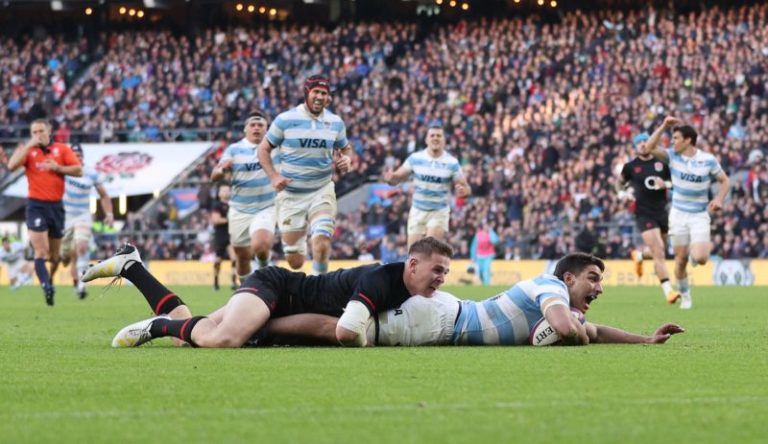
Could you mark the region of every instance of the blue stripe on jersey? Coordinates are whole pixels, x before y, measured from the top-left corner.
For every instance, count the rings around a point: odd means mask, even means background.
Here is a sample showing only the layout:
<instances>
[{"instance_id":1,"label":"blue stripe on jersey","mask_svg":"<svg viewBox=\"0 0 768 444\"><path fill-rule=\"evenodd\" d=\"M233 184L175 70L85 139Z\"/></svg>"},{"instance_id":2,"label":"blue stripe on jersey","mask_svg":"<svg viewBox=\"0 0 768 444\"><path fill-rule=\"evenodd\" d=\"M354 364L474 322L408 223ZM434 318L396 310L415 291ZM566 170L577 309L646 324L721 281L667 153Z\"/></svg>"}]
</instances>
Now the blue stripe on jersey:
<instances>
[{"instance_id":1,"label":"blue stripe on jersey","mask_svg":"<svg viewBox=\"0 0 768 444\"><path fill-rule=\"evenodd\" d=\"M283 161L287 164L299 166L314 167L329 167L332 162L330 158L306 157L292 155L290 156L285 154L281 156Z\"/></svg>"},{"instance_id":2,"label":"blue stripe on jersey","mask_svg":"<svg viewBox=\"0 0 768 444\"><path fill-rule=\"evenodd\" d=\"M673 199L672 204L673 208L686 212L691 213L696 213L706 211L708 203L686 202L688 201L677 200Z\"/></svg>"},{"instance_id":3,"label":"blue stripe on jersey","mask_svg":"<svg viewBox=\"0 0 768 444\"><path fill-rule=\"evenodd\" d=\"M682 211L695 213L705 211L709 202L709 193L713 180L722 170L720 164L712 154L697 149L691 158L678 154L671 148L667 150L672 182L672 207Z\"/></svg>"},{"instance_id":4,"label":"blue stripe on jersey","mask_svg":"<svg viewBox=\"0 0 768 444\"><path fill-rule=\"evenodd\" d=\"M65 212L65 217L68 219L89 215L91 190L102 182L98 172L87 166L82 177L67 176L65 180L65 192L63 198L63 205Z\"/></svg>"},{"instance_id":5,"label":"blue stripe on jersey","mask_svg":"<svg viewBox=\"0 0 768 444\"><path fill-rule=\"evenodd\" d=\"M425 211L432 211L441 209L446 207L447 204L440 202L429 201L417 200L414 198L413 202L413 206L414 206L418 209Z\"/></svg>"},{"instance_id":6,"label":"blue stripe on jersey","mask_svg":"<svg viewBox=\"0 0 768 444\"><path fill-rule=\"evenodd\" d=\"M515 343L515 338L511 320L505 315L500 306L491 300L487 300L481 303L492 323L496 328L500 344L511 344Z\"/></svg>"},{"instance_id":7,"label":"blue stripe on jersey","mask_svg":"<svg viewBox=\"0 0 768 444\"><path fill-rule=\"evenodd\" d=\"M709 194L709 188L701 190L686 189L681 187L674 191L678 196L699 197L704 196L708 198Z\"/></svg>"},{"instance_id":8,"label":"blue stripe on jersey","mask_svg":"<svg viewBox=\"0 0 768 444\"><path fill-rule=\"evenodd\" d=\"M65 194L65 199L71 199L75 200L80 199L86 199L90 196L89 192L82 193L78 193L70 190L67 190Z\"/></svg>"},{"instance_id":9,"label":"blue stripe on jersey","mask_svg":"<svg viewBox=\"0 0 768 444\"><path fill-rule=\"evenodd\" d=\"M458 160L444 151L438 158L432 157L425 149L412 154L406 159L405 164L411 169L414 181L413 205L420 210L429 211L449 207L451 189L453 182L463 177Z\"/></svg>"},{"instance_id":10,"label":"blue stripe on jersey","mask_svg":"<svg viewBox=\"0 0 768 444\"><path fill-rule=\"evenodd\" d=\"M242 213L255 214L262 210L274 205L275 192L268 177L258 159L257 146L250 143L247 139L243 139L226 147L221 160L232 160L232 192L230 202L232 208ZM280 164L280 155L278 150L273 150L271 154L273 164L277 169Z\"/></svg>"},{"instance_id":11,"label":"blue stripe on jersey","mask_svg":"<svg viewBox=\"0 0 768 444\"><path fill-rule=\"evenodd\" d=\"M524 316L525 316L529 331L533 329L534 325L541 319L542 315L539 305L525 293L520 286L516 285L504 293L513 303L515 305L520 308Z\"/></svg>"},{"instance_id":12,"label":"blue stripe on jersey","mask_svg":"<svg viewBox=\"0 0 768 444\"><path fill-rule=\"evenodd\" d=\"M263 203L268 202L272 203L275 197L275 193L271 193L267 194L245 195L234 195L230 198L230 202L248 205L246 204ZM236 206L239 212L241 211L239 206Z\"/></svg>"},{"instance_id":13,"label":"blue stripe on jersey","mask_svg":"<svg viewBox=\"0 0 768 444\"><path fill-rule=\"evenodd\" d=\"M421 187L417 186L414 191L425 196L438 197L444 197L450 193L447 191L435 191L431 190Z\"/></svg>"},{"instance_id":14,"label":"blue stripe on jersey","mask_svg":"<svg viewBox=\"0 0 768 444\"><path fill-rule=\"evenodd\" d=\"M232 180L232 186L235 187L253 188L266 186L271 184L270 178L266 177L254 179L248 180L240 179L236 180Z\"/></svg>"},{"instance_id":15,"label":"blue stripe on jersey","mask_svg":"<svg viewBox=\"0 0 768 444\"><path fill-rule=\"evenodd\" d=\"M279 147L282 156L281 175L294 181L286 187L286 191L303 193L318 190L331 181L333 151L338 148L342 148L347 145L346 128L340 117L325 109L322 115L316 118L308 113L302 104L277 116L270 126L266 136L268 141L274 146Z\"/></svg>"},{"instance_id":16,"label":"blue stripe on jersey","mask_svg":"<svg viewBox=\"0 0 768 444\"><path fill-rule=\"evenodd\" d=\"M468 344L475 345L482 345L483 342L482 329L477 310L477 305L473 304L470 309L466 310L466 329L468 332Z\"/></svg>"},{"instance_id":17,"label":"blue stripe on jersey","mask_svg":"<svg viewBox=\"0 0 768 444\"><path fill-rule=\"evenodd\" d=\"M313 173L295 173L288 171L283 171L282 174L284 177L295 180L304 181L309 181L319 179L325 176L325 173L320 172L312 174Z\"/></svg>"}]
</instances>

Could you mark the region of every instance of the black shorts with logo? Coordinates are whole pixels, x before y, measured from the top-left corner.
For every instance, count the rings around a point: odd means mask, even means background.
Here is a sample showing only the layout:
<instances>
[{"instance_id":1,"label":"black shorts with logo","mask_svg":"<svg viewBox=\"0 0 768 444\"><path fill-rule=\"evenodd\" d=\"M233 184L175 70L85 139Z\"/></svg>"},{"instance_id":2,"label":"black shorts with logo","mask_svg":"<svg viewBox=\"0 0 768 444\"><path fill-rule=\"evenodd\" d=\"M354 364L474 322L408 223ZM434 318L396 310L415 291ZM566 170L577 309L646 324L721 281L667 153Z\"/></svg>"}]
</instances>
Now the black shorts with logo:
<instances>
[{"instance_id":1,"label":"black shorts with logo","mask_svg":"<svg viewBox=\"0 0 768 444\"><path fill-rule=\"evenodd\" d=\"M666 212L663 213L651 214L636 215L636 225L639 232L643 232L652 229L659 228L662 234L667 234L669 230L668 220L668 216Z\"/></svg>"},{"instance_id":2,"label":"black shorts with logo","mask_svg":"<svg viewBox=\"0 0 768 444\"><path fill-rule=\"evenodd\" d=\"M340 317L350 297L351 290L340 288L328 279L328 275L318 276L309 276L300 272L294 272L278 267L271 266L256 271L249 275L242 283L237 292L249 292L263 300L271 310L271 317L281 317L295 314L310 313L323 314Z\"/></svg>"},{"instance_id":3,"label":"black shorts with logo","mask_svg":"<svg viewBox=\"0 0 768 444\"><path fill-rule=\"evenodd\" d=\"M26 208L26 224L29 230L37 232L48 232L48 237L56 239L63 238L64 232L65 213L62 202L52 202L29 199Z\"/></svg>"}]
</instances>

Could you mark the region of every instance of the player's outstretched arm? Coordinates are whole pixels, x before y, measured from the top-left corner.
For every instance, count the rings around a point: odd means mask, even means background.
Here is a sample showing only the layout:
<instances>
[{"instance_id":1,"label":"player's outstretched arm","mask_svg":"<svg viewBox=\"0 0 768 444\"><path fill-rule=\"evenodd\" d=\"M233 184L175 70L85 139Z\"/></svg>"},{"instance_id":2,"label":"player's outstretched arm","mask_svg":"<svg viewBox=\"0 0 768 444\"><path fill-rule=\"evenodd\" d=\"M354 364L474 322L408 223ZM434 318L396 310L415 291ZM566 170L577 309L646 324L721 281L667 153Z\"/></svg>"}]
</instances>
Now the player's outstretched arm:
<instances>
[{"instance_id":1,"label":"player's outstretched arm","mask_svg":"<svg viewBox=\"0 0 768 444\"><path fill-rule=\"evenodd\" d=\"M385 182L390 185L394 186L405 181L409 177L411 173L411 169L406 162L401 165L401 166L394 171L388 170L383 173L382 177Z\"/></svg>"},{"instance_id":2,"label":"player's outstretched arm","mask_svg":"<svg viewBox=\"0 0 768 444\"><path fill-rule=\"evenodd\" d=\"M590 337L590 341L594 343L616 343L639 344L664 344L672 335L685 332L684 328L676 324L670 323L664 324L655 331L653 335L649 336L635 334L613 327L603 325L587 323L587 330Z\"/></svg>"},{"instance_id":3,"label":"player's outstretched arm","mask_svg":"<svg viewBox=\"0 0 768 444\"><path fill-rule=\"evenodd\" d=\"M211 173L210 177L211 181L215 182L219 181L223 179L226 171L232 168L233 162L232 158L222 158L219 162L214 168Z\"/></svg>"},{"instance_id":4,"label":"player's outstretched arm","mask_svg":"<svg viewBox=\"0 0 768 444\"><path fill-rule=\"evenodd\" d=\"M646 143L647 148L648 148L653 156L662 161L667 162L669 158L668 154L663 148L658 146L663 134L667 129L680 124L680 120L671 116L667 116L659 127L655 130Z\"/></svg>"}]
</instances>

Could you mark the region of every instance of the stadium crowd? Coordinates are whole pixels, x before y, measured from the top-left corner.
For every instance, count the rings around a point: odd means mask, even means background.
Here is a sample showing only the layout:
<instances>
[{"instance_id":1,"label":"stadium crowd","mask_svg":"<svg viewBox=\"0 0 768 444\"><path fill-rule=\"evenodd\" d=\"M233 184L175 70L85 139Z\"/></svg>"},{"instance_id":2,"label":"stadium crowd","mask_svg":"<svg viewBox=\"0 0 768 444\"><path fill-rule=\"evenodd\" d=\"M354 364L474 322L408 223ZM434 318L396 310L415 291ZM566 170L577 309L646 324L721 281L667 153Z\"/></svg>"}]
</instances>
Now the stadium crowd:
<instances>
[{"instance_id":1,"label":"stadium crowd","mask_svg":"<svg viewBox=\"0 0 768 444\"><path fill-rule=\"evenodd\" d=\"M713 216L714 253L722 257L768 257L768 176L764 156L768 143L768 93L768 30L765 4L722 10L716 7L680 16L669 10L579 12L564 14L559 23L542 23L536 18L496 19L435 25L396 23L345 24L333 29L295 25L277 25L254 29L207 30L194 37L176 36L167 31L121 32L101 35L86 72L74 80L64 73L78 70L77 45L56 40L63 54L55 67L35 53L36 43L2 42L4 52L27 58L29 66L1 57L0 122L17 122L37 106L57 117L58 124L89 141L237 139L244 116L255 107L274 115L301 100L300 82L310 73L328 72L334 84L332 108L344 118L357 156L352 174L338 179L338 194L365 181L376 180L384 167L397 167L409 153L422 147L428 121L440 119L446 131L449 151L460 159L474 193L469 199L454 199L449 237L460 257L466 257L476 228L486 219L501 238L497 255L507 258L557 258L567 251L582 250L613 258L626 257L634 224L630 202L619 201L611 185L621 165L633 157L632 135L653 128L667 113L679 116L699 130L699 148L715 153L732 179L733 189L724 211ZM338 217L333 257L393 259L404 255L406 217L410 205L407 187L390 199L386 208L376 204ZM143 247L153 258L198 257L205 254L205 236L180 241L151 237ZM143 231L168 228L204 230L208 207L203 201L200 212L172 224L155 215L132 220L126 226ZM187 179L202 184L204 201L215 193L206 178L217 158L215 153ZM45 99L60 76L66 78L61 96ZM368 236L370 226L383 227L386 237ZM32 72L38 72L36 84L28 80Z\"/></svg>"}]
</instances>

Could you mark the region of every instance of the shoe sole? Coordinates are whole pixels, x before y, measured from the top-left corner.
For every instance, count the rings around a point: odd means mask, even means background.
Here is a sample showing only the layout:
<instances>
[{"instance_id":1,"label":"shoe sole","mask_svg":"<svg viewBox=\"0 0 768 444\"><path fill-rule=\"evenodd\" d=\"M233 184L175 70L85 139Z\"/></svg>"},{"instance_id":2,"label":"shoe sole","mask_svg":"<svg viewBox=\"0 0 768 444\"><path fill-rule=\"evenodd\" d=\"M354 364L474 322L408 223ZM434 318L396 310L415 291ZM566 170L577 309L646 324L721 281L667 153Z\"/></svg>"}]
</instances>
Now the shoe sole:
<instances>
[{"instance_id":1,"label":"shoe sole","mask_svg":"<svg viewBox=\"0 0 768 444\"><path fill-rule=\"evenodd\" d=\"M682 296L679 294L677 294L674 298L670 299L667 299L667 303L671 305L675 304L678 300L680 300Z\"/></svg>"}]
</instances>

